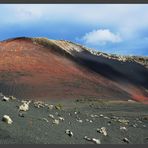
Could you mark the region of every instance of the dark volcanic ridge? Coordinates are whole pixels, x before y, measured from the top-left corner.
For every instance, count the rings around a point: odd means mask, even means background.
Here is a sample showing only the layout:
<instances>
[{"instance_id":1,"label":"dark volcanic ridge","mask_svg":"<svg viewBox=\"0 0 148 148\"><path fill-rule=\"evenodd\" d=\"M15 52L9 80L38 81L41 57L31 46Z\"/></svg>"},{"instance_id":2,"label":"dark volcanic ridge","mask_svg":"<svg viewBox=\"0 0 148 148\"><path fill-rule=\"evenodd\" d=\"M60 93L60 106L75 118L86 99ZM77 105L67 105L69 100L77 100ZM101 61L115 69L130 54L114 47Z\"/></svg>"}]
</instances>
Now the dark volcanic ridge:
<instances>
[{"instance_id":1,"label":"dark volcanic ridge","mask_svg":"<svg viewBox=\"0 0 148 148\"><path fill-rule=\"evenodd\" d=\"M122 100L126 100L133 99L138 101L147 102L148 100L148 57L127 56L123 56L111 55L99 52L97 52L82 46L68 41L60 40L49 40L45 38L31 38L21 37L7 40L0 42L0 90L3 94L8 95L13 95L19 98L40 99L73 99L90 98L101 99Z\"/></svg>"}]
</instances>

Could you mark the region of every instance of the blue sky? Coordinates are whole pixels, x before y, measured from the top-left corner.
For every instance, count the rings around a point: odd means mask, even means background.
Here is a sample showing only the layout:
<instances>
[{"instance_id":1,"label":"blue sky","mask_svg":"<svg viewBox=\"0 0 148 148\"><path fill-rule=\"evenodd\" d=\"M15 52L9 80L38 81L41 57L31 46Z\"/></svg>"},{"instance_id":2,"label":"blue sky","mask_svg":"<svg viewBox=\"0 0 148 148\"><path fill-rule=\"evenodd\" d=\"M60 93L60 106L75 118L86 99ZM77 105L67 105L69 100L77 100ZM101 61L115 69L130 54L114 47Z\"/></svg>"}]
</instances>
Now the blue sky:
<instances>
[{"instance_id":1,"label":"blue sky","mask_svg":"<svg viewBox=\"0 0 148 148\"><path fill-rule=\"evenodd\" d=\"M50 39L59 39L70 40L84 45L88 47L93 48L97 50L109 53L121 54L126 55L143 55L148 56L148 4L84 4L27 4L0 4L0 40L3 40L9 38L21 36L38 37L46 37Z\"/></svg>"}]
</instances>

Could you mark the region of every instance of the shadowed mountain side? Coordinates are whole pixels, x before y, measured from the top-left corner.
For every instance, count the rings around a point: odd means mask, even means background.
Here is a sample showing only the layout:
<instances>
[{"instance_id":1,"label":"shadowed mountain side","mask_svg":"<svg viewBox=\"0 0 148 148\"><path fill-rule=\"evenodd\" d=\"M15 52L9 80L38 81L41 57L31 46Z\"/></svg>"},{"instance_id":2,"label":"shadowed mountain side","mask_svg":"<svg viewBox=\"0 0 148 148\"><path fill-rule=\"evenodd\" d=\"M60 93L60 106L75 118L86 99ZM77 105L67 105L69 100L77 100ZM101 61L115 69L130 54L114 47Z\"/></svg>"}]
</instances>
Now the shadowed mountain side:
<instances>
[{"instance_id":1,"label":"shadowed mountain side","mask_svg":"<svg viewBox=\"0 0 148 148\"><path fill-rule=\"evenodd\" d=\"M24 98L37 99L57 99L84 98L107 99L119 99L123 100L134 99L139 101L143 101L148 100L147 90L148 88L148 78L146 77L148 74L148 70L143 66L135 62L123 62L116 60L109 59L102 56L98 56L93 54L88 50L76 44L67 41L55 40L49 40L41 38L24 38L19 38L11 39L0 42L0 91L7 95L13 95L22 99Z\"/></svg>"},{"instance_id":2,"label":"shadowed mountain side","mask_svg":"<svg viewBox=\"0 0 148 148\"><path fill-rule=\"evenodd\" d=\"M74 56L75 54L76 60L77 62L82 65L85 66L93 71L106 77L114 81L119 82L127 83L131 83L140 87L141 86L145 88L146 89L148 89L148 69L147 69L143 66L137 63L133 62L123 62L115 60L109 59L103 57L90 54L89 54L85 52L77 53L78 52L73 52Z\"/></svg>"}]
</instances>

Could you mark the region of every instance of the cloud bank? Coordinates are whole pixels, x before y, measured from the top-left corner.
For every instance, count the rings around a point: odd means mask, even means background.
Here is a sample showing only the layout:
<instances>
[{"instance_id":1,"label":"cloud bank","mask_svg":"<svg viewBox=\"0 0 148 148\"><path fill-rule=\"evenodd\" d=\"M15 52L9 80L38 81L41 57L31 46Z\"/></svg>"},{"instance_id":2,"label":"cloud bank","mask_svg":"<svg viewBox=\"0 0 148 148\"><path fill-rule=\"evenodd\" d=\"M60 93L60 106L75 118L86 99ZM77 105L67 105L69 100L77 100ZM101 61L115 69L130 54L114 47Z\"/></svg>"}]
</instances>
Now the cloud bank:
<instances>
[{"instance_id":1,"label":"cloud bank","mask_svg":"<svg viewBox=\"0 0 148 148\"><path fill-rule=\"evenodd\" d=\"M0 40L12 37L19 36L43 36L54 39L64 39L78 42L81 44L107 52L116 53L118 49L119 53L127 54L134 50L133 54L141 54L148 55L148 44L146 38L148 38L148 4L45 4L0 4ZM76 40L79 38L81 40Z\"/></svg>"}]
</instances>

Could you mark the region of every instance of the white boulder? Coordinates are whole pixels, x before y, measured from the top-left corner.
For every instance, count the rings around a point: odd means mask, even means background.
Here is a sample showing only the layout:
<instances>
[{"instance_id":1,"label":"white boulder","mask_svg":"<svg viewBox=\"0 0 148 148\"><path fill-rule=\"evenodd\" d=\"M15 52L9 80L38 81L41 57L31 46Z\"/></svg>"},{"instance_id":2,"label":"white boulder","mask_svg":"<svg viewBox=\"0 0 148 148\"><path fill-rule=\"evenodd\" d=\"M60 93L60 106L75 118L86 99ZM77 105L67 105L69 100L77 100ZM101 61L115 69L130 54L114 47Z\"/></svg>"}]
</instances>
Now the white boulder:
<instances>
[{"instance_id":1,"label":"white boulder","mask_svg":"<svg viewBox=\"0 0 148 148\"><path fill-rule=\"evenodd\" d=\"M83 138L88 141L90 141L96 144L101 144L101 143L100 139L92 138L90 138L86 136Z\"/></svg>"},{"instance_id":2,"label":"white boulder","mask_svg":"<svg viewBox=\"0 0 148 148\"><path fill-rule=\"evenodd\" d=\"M73 132L72 132L68 129L64 132L71 137L73 136Z\"/></svg>"},{"instance_id":3,"label":"white boulder","mask_svg":"<svg viewBox=\"0 0 148 148\"><path fill-rule=\"evenodd\" d=\"M30 101L22 101L23 104L19 106L19 111L28 111L29 109L29 104L32 102Z\"/></svg>"},{"instance_id":4,"label":"white boulder","mask_svg":"<svg viewBox=\"0 0 148 148\"><path fill-rule=\"evenodd\" d=\"M2 119L2 121L6 122L8 124L12 124L13 122L11 118L7 115L4 115Z\"/></svg>"},{"instance_id":5,"label":"white boulder","mask_svg":"<svg viewBox=\"0 0 148 148\"><path fill-rule=\"evenodd\" d=\"M5 101L9 101L11 99L9 97L3 96L2 100Z\"/></svg>"},{"instance_id":6,"label":"white boulder","mask_svg":"<svg viewBox=\"0 0 148 148\"><path fill-rule=\"evenodd\" d=\"M53 119L54 119L54 115L50 114L48 116Z\"/></svg>"},{"instance_id":7,"label":"white boulder","mask_svg":"<svg viewBox=\"0 0 148 148\"><path fill-rule=\"evenodd\" d=\"M120 130L128 131L127 130L127 128L125 127L120 126Z\"/></svg>"},{"instance_id":8,"label":"white boulder","mask_svg":"<svg viewBox=\"0 0 148 148\"><path fill-rule=\"evenodd\" d=\"M53 124L57 124L58 125L59 124L59 120L55 119L53 120Z\"/></svg>"},{"instance_id":9,"label":"white boulder","mask_svg":"<svg viewBox=\"0 0 148 148\"><path fill-rule=\"evenodd\" d=\"M62 121L66 120L62 117L59 117L57 118L61 121Z\"/></svg>"},{"instance_id":10,"label":"white boulder","mask_svg":"<svg viewBox=\"0 0 148 148\"><path fill-rule=\"evenodd\" d=\"M101 127L100 129L97 129L97 132L101 133L105 136L107 136L107 132L105 127Z\"/></svg>"},{"instance_id":11,"label":"white boulder","mask_svg":"<svg viewBox=\"0 0 148 148\"><path fill-rule=\"evenodd\" d=\"M54 105L48 105L48 109L52 110L54 107Z\"/></svg>"}]
</instances>

